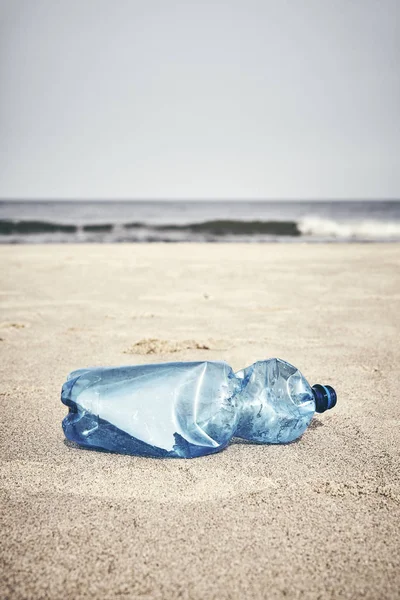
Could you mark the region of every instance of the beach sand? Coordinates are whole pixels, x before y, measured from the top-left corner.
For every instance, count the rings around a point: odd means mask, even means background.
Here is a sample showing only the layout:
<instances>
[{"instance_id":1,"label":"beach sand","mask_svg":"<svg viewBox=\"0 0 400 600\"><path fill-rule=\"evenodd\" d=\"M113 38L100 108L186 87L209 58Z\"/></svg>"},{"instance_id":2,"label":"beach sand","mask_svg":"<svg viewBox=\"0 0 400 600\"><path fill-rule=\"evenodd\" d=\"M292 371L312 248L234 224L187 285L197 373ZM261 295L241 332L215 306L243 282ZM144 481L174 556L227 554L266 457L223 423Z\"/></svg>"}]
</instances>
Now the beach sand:
<instances>
[{"instance_id":1,"label":"beach sand","mask_svg":"<svg viewBox=\"0 0 400 600\"><path fill-rule=\"evenodd\" d=\"M122 245L4 246L0 248L1 455L1 499L0 598L98 599L129 598L173 599L350 598L391 599L399 597L400 573L399 346L400 270L400 245L350 245L257 244L251 245ZM68 372L78 367L181 360L225 359L236 369L275 355L296 365L310 381L333 384L339 396L337 408L317 417L300 441L286 446L262 446L236 442L219 454L192 460L156 460L83 450L65 442L60 424L67 410L60 402L60 388Z\"/></svg>"}]
</instances>

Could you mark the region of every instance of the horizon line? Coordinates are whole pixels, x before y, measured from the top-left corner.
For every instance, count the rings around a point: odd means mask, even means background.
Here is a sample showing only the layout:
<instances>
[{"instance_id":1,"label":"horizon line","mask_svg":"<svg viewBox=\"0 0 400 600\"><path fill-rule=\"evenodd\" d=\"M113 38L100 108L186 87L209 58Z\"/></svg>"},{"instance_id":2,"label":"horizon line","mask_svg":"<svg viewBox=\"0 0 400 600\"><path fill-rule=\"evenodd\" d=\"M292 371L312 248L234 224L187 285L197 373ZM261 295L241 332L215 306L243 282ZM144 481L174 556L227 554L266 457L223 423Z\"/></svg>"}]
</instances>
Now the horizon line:
<instances>
[{"instance_id":1,"label":"horizon line","mask_svg":"<svg viewBox=\"0 0 400 600\"><path fill-rule=\"evenodd\" d=\"M201 202L205 203L224 202L250 202L248 203L269 202L400 202L400 196L396 197L341 197L343 198L326 197L320 198L316 197L306 198L308 197L288 198L198 198L194 197L188 198L170 198L166 197L160 198L58 198L54 197L36 198L12 198L0 197L0 202L72 202L76 203L85 202L91 202L95 203L102 202L121 202L138 203L151 202L155 203L166 202Z\"/></svg>"}]
</instances>

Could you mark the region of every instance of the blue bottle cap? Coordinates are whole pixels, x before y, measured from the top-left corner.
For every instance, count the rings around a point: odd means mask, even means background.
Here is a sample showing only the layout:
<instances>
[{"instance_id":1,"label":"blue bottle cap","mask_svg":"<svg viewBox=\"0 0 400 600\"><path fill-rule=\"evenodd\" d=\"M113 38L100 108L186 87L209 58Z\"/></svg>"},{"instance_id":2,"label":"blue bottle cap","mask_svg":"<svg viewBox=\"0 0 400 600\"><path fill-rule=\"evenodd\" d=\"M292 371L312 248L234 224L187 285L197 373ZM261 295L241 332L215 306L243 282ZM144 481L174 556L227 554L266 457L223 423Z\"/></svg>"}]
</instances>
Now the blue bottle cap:
<instances>
[{"instance_id":1,"label":"blue bottle cap","mask_svg":"<svg viewBox=\"0 0 400 600\"><path fill-rule=\"evenodd\" d=\"M326 410L331 409L336 405L337 401L337 396L335 390L331 386L327 385L315 384L317 385L312 386L313 393L316 406L316 412L321 413L325 412Z\"/></svg>"}]
</instances>

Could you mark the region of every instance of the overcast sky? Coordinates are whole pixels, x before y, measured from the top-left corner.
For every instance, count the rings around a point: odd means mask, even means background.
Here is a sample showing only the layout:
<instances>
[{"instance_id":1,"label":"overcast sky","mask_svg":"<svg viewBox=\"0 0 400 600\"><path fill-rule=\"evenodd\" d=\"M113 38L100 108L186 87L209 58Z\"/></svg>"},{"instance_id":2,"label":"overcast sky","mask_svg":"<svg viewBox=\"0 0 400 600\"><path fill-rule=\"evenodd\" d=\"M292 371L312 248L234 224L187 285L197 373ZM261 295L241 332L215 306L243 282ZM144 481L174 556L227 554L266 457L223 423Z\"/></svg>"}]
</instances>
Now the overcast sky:
<instances>
[{"instance_id":1,"label":"overcast sky","mask_svg":"<svg viewBox=\"0 0 400 600\"><path fill-rule=\"evenodd\" d=\"M112 0L0 0L0 198L365 198L400 197L400 2L396 0Z\"/></svg>"}]
</instances>

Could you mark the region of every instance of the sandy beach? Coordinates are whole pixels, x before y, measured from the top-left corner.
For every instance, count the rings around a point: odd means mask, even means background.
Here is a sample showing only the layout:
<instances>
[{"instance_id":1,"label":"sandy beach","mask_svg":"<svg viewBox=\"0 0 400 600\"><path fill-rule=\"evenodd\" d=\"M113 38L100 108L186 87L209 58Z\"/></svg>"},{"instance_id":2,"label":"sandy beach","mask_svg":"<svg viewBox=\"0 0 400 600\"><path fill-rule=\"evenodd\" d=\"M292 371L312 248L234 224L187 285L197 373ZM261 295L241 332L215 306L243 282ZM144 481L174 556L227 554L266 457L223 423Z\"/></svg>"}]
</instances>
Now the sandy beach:
<instances>
[{"instance_id":1,"label":"sandy beach","mask_svg":"<svg viewBox=\"0 0 400 600\"><path fill-rule=\"evenodd\" d=\"M94 599L135 598L204 600L306 598L395 599L400 590L400 471L399 368L400 246L395 244L142 245L0 246L0 330L1 374L0 461L1 501L0 598ZM130 364L172 360L225 359L235 370L274 355L295 364L311 383L330 383L338 392L338 404L334 411L317 416L301 440L286 446L251 445L238 441L219 454L191 460L158 460L88 451L66 444L60 424L67 411L60 401L60 389L69 371L82 366Z\"/></svg>"}]
</instances>

